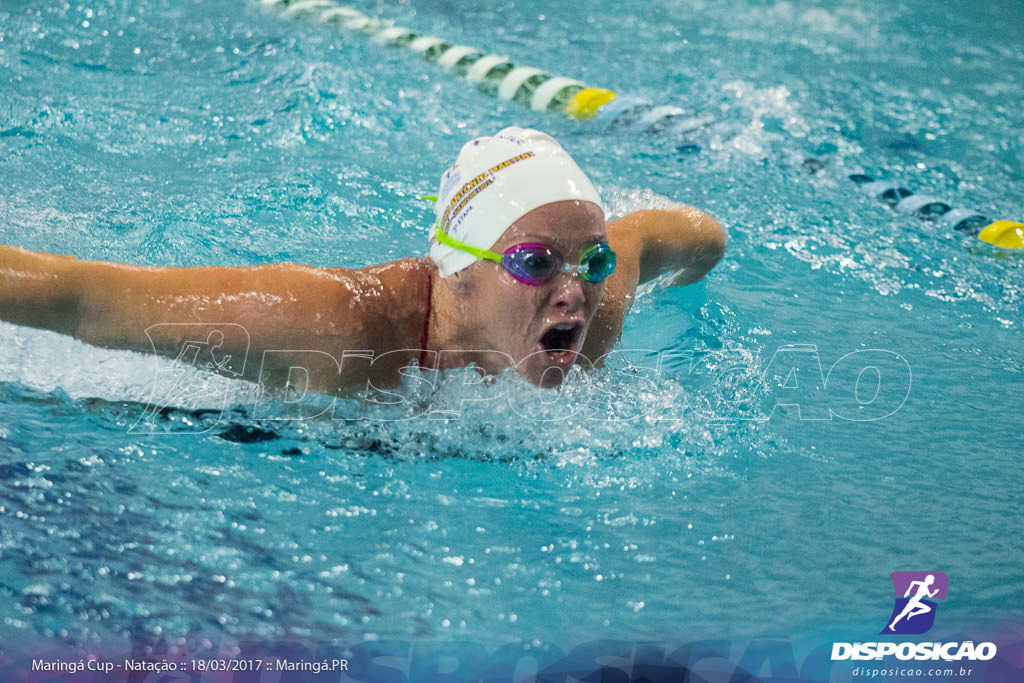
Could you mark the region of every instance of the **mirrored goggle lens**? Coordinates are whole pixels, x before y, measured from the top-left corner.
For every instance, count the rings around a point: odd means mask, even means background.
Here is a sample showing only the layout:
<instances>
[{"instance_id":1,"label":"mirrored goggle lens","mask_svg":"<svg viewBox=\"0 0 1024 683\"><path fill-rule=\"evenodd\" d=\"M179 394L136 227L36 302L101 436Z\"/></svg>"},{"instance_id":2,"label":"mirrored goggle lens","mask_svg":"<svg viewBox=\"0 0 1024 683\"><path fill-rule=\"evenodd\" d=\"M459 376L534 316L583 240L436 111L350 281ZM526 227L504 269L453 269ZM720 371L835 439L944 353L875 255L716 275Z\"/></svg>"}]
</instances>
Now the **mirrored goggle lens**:
<instances>
[{"instance_id":1,"label":"mirrored goggle lens","mask_svg":"<svg viewBox=\"0 0 1024 683\"><path fill-rule=\"evenodd\" d=\"M616 256L607 243L599 243L588 249L582 256L579 269L586 280L592 283L602 282L614 272L616 264Z\"/></svg>"},{"instance_id":2,"label":"mirrored goggle lens","mask_svg":"<svg viewBox=\"0 0 1024 683\"><path fill-rule=\"evenodd\" d=\"M544 245L536 244L520 244L511 248L503 254L501 262L504 268L514 277L525 284L538 285L556 275L560 270L562 263L561 259L549 248Z\"/></svg>"}]
</instances>

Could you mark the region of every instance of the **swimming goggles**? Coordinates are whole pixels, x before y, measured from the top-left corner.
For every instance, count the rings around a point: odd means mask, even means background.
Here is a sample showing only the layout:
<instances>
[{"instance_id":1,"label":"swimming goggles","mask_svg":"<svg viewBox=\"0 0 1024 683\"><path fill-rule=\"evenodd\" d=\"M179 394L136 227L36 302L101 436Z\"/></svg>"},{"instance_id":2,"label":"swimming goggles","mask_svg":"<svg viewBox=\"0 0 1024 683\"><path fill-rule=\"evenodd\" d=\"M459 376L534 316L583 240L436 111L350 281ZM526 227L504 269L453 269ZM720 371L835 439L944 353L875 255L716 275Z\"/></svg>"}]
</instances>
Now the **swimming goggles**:
<instances>
[{"instance_id":1,"label":"swimming goggles","mask_svg":"<svg viewBox=\"0 0 1024 683\"><path fill-rule=\"evenodd\" d=\"M579 273L589 283L601 283L614 272L616 264L616 256L606 241L589 246L581 255L579 265L571 265L565 262L561 255L549 246L539 243L522 243L511 246L502 254L478 248L450 236L439 229L435 229L435 238L442 244L471 254L476 257L497 262L514 278L521 283L534 286L544 284L563 272Z\"/></svg>"}]
</instances>

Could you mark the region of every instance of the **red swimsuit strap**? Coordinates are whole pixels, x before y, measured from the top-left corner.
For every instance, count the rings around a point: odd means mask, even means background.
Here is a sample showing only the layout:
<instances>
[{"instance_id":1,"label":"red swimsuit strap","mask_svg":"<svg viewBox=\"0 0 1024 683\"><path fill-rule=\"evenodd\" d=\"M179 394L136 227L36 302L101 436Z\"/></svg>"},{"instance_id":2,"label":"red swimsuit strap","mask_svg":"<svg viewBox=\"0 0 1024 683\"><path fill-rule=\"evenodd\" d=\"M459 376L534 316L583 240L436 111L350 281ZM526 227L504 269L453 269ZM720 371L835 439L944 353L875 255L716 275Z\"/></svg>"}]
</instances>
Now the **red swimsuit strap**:
<instances>
[{"instance_id":1,"label":"red swimsuit strap","mask_svg":"<svg viewBox=\"0 0 1024 683\"><path fill-rule=\"evenodd\" d=\"M432 276L428 269L427 276L428 280L426 308L426 312L420 346L419 365L422 370L426 367L427 348L429 339L429 327L431 318L432 298Z\"/></svg>"}]
</instances>

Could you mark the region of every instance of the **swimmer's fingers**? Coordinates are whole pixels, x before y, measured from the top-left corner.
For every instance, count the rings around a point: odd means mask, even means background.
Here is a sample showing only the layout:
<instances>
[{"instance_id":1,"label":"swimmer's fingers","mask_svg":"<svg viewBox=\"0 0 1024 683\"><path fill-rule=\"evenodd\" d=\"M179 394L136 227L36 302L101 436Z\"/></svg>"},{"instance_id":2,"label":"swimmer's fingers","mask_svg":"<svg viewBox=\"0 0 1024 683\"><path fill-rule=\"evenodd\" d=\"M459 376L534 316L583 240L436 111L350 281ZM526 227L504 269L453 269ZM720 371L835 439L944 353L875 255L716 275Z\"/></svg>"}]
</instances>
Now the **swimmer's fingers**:
<instances>
[{"instance_id":1,"label":"swimmer's fingers","mask_svg":"<svg viewBox=\"0 0 1024 683\"><path fill-rule=\"evenodd\" d=\"M683 267L659 279L657 284L662 288L667 288L677 286L686 286L701 281L706 275L709 269L701 269L689 267Z\"/></svg>"}]
</instances>

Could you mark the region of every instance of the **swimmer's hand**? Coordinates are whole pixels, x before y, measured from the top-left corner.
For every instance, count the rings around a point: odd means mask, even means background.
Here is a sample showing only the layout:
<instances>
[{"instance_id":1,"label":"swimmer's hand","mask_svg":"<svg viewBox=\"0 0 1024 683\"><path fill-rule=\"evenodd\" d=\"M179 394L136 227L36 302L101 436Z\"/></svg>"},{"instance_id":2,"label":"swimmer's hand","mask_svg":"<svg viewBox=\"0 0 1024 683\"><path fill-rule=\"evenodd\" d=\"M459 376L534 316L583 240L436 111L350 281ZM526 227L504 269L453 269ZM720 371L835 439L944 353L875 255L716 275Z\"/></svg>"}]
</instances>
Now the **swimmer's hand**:
<instances>
[{"instance_id":1,"label":"swimmer's hand","mask_svg":"<svg viewBox=\"0 0 1024 683\"><path fill-rule=\"evenodd\" d=\"M698 282L705 276L709 269L703 269L698 276L692 267L684 267L659 277L656 283L658 287L665 288L676 286L684 286Z\"/></svg>"}]
</instances>

